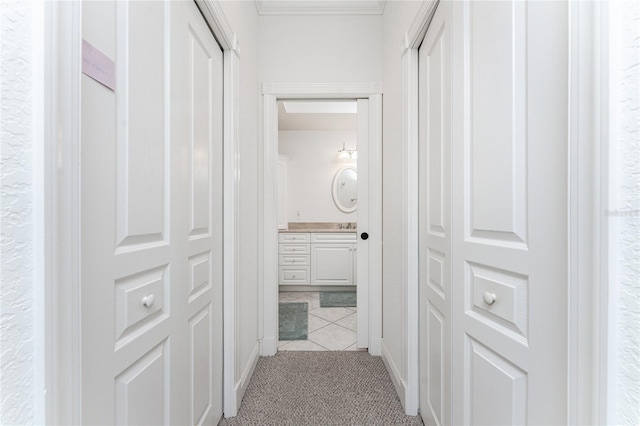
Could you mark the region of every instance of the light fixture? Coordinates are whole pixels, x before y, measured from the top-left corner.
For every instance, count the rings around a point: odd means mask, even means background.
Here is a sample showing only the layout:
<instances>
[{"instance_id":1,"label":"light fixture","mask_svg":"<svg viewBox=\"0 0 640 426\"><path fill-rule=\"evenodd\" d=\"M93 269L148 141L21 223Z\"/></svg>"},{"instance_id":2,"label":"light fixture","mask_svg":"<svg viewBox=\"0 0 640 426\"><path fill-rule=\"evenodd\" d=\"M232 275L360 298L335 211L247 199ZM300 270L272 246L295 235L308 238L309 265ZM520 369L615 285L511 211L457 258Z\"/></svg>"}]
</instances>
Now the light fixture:
<instances>
[{"instance_id":1,"label":"light fixture","mask_svg":"<svg viewBox=\"0 0 640 426\"><path fill-rule=\"evenodd\" d=\"M345 144L344 142L342 148L342 149L338 150L338 158L342 160L353 160L357 159L357 150L350 150L346 149Z\"/></svg>"}]
</instances>

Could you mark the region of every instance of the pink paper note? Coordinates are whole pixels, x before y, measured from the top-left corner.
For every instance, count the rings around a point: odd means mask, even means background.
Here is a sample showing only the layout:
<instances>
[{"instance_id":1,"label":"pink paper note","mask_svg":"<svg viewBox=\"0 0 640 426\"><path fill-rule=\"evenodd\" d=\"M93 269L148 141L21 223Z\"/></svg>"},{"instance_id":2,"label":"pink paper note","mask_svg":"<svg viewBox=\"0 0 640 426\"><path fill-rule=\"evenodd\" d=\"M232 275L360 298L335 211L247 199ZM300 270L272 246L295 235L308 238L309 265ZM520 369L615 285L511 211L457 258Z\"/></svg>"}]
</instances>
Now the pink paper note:
<instances>
[{"instance_id":1,"label":"pink paper note","mask_svg":"<svg viewBox=\"0 0 640 426\"><path fill-rule=\"evenodd\" d=\"M115 92L115 62L112 60L86 41L83 39L82 52L82 72L91 78Z\"/></svg>"}]
</instances>

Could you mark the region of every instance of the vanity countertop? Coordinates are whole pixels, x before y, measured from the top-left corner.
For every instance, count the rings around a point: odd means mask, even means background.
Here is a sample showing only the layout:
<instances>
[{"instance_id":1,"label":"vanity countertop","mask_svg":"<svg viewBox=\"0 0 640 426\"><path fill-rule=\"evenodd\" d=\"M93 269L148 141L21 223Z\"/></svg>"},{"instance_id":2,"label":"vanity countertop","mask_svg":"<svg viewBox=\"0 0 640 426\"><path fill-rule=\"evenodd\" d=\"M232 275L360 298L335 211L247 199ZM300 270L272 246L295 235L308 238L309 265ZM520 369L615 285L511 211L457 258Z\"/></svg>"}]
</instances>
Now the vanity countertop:
<instances>
[{"instance_id":1,"label":"vanity countertop","mask_svg":"<svg viewBox=\"0 0 640 426\"><path fill-rule=\"evenodd\" d=\"M315 222L290 222L287 230L281 229L278 233L357 233L356 223L337 223Z\"/></svg>"}]
</instances>

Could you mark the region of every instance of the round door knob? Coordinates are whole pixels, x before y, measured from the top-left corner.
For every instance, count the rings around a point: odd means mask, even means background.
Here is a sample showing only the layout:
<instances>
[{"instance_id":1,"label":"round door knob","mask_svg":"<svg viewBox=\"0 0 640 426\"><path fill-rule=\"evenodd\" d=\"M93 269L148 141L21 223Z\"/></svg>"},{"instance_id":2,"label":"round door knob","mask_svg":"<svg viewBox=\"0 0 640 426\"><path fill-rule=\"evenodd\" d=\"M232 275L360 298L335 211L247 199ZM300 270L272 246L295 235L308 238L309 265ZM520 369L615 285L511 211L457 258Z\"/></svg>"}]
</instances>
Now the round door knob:
<instances>
[{"instance_id":1,"label":"round door knob","mask_svg":"<svg viewBox=\"0 0 640 426\"><path fill-rule=\"evenodd\" d=\"M155 301L155 297L153 294L149 294L142 299L142 303L145 307L149 308L149 307L153 306L153 305Z\"/></svg>"},{"instance_id":2,"label":"round door knob","mask_svg":"<svg viewBox=\"0 0 640 426\"><path fill-rule=\"evenodd\" d=\"M361 234L361 239L363 240L367 240L369 237L368 233L364 232L362 233Z\"/></svg>"},{"instance_id":3,"label":"round door knob","mask_svg":"<svg viewBox=\"0 0 640 426\"><path fill-rule=\"evenodd\" d=\"M483 299L486 304L490 305L494 304L497 298L495 293L489 291L485 291L483 294Z\"/></svg>"}]
</instances>

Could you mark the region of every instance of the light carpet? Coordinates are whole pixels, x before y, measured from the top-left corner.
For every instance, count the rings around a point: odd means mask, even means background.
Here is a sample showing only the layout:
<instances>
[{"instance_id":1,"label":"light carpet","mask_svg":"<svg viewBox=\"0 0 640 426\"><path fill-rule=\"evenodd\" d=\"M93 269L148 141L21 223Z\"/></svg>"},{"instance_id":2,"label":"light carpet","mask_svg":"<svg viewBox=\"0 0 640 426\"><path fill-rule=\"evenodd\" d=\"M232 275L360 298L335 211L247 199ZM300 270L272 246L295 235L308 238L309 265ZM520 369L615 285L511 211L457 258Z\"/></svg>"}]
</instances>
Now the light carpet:
<instances>
[{"instance_id":1,"label":"light carpet","mask_svg":"<svg viewBox=\"0 0 640 426\"><path fill-rule=\"evenodd\" d=\"M260 357L236 418L221 419L219 426L237 425L423 425L420 417L406 416L381 358L371 356L366 352L279 352L274 357Z\"/></svg>"}]
</instances>

